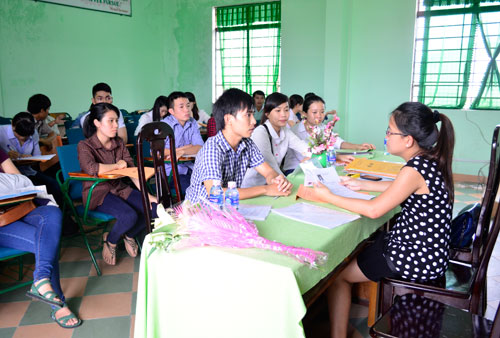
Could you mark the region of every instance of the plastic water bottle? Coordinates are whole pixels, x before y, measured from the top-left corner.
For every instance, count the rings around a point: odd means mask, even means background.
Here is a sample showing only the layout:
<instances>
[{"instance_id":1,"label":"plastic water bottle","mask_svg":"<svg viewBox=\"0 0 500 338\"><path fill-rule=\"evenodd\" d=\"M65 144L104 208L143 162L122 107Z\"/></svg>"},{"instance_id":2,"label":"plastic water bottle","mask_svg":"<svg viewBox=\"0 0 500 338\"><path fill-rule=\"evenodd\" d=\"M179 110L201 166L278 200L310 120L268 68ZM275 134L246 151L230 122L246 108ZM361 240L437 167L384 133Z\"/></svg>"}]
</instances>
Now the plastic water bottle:
<instances>
[{"instance_id":1,"label":"plastic water bottle","mask_svg":"<svg viewBox=\"0 0 500 338\"><path fill-rule=\"evenodd\" d=\"M336 153L334 149L329 149L327 153L327 166L330 167L335 167L336 161Z\"/></svg>"},{"instance_id":2,"label":"plastic water bottle","mask_svg":"<svg viewBox=\"0 0 500 338\"><path fill-rule=\"evenodd\" d=\"M223 200L224 194L223 189L222 189L220 180L213 180L213 184L210 190L210 192L209 201L217 206L222 209L223 205Z\"/></svg>"},{"instance_id":3,"label":"plastic water bottle","mask_svg":"<svg viewBox=\"0 0 500 338\"><path fill-rule=\"evenodd\" d=\"M236 187L236 183L235 181L231 181L229 182L228 183L228 189L226 190L225 197L225 202L226 206L230 206L237 210L238 210L239 206L239 193Z\"/></svg>"},{"instance_id":4,"label":"plastic water bottle","mask_svg":"<svg viewBox=\"0 0 500 338\"><path fill-rule=\"evenodd\" d=\"M384 155L389 155L389 152L387 150L387 138L384 138Z\"/></svg>"}]
</instances>

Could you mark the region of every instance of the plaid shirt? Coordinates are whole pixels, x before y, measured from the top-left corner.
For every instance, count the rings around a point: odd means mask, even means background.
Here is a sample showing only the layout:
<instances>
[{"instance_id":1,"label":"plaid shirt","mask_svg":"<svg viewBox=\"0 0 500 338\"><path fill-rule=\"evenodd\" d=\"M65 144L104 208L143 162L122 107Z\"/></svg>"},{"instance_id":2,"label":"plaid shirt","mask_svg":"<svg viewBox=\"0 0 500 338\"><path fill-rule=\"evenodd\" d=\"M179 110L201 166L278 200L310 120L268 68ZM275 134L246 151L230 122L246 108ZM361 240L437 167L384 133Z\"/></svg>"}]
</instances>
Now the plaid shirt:
<instances>
[{"instance_id":1,"label":"plaid shirt","mask_svg":"<svg viewBox=\"0 0 500 338\"><path fill-rule=\"evenodd\" d=\"M258 166L264 162L263 156L258 148L250 138L243 138L240 142L236 151L233 150L223 135L221 130L215 136L208 139L203 147L199 151L195 162L190 184L186 191L186 199L194 203L198 201L203 197L209 197L203 182L207 180L221 180L222 187L227 187L228 181L235 181L238 187L240 187L247 169Z\"/></svg>"},{"instance_id":2,"label":"plaid shirt","mask_svg":"<svg viewBox=\"0 0 500 338\"><path fill-rule=\"evenodd\" d=\"M178 121L173 115L168 115L170 116L165 117L162 121L170 125L174 132L175 143L175 147L177 148L188 145L198 145L203 146L204 143L199 130L197 122L192 117L182 126ZM178 163L178 171L180 175L186 175L189 169L193 168L193 162L185 162L183 163ZM169 175L171 170L171 164L165 164L166 174ZM170 140L166 138L165 147L166 149L170 149Z\"/></svg>"}]
</instances>

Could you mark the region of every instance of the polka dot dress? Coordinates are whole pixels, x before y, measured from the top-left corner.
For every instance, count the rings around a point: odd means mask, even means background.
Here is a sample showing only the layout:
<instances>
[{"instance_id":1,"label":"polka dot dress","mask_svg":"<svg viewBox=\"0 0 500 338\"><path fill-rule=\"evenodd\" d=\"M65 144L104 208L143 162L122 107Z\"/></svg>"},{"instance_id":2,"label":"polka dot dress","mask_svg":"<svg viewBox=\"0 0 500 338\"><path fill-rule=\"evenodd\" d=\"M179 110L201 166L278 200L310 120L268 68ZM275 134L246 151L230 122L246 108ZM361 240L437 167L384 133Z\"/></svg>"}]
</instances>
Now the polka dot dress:
<instances>
[{"instance_id":1,"label":"polka dot dress","mask_svg":"<svg viewBox=\"0 0 500 338\"><path fill-rule=\"evenodd\" d=\"M436 162L417 156L409 161L405 166L413 168L421 174L431 193L419 195L414 193L407 198L401 205L402 209L396 224L389 234L386 251L386 255L392 262L394 266L403 279L414 280L428 280L440 277L447 269L449 257L450 230L452 215L452 206L448 200L448 195L442 175L438 169Z\"/></svg>"}]
</instances>

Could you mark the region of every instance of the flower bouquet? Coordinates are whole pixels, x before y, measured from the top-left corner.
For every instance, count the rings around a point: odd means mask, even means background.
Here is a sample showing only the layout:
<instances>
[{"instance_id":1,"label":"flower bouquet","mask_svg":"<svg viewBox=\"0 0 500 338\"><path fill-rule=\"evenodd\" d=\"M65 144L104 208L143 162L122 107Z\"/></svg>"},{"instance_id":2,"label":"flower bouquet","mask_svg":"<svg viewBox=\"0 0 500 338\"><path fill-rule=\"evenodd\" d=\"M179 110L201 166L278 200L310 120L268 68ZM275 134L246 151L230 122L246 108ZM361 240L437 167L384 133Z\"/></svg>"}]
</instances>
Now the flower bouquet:
<instances>
[{"instance_id":1,"label":"flower bouquet","mask_svg":"<svg viewBox=\"0 0 500 338\"><path fill-rule=\"evenodd\" d=\"M339 119L337 115L334 115L334 119L326 124L321 124L312 128L309 130L310 136L308 144L313 154L320 154L333 148L337 138L337 134L333 132L333 128L335 124Z\"/></svg>"},{"instance_id":2,"label":"flower bouquet","mask_svg":"<svg viewBox=\"0 0 500 338\"><path fill-rule=\"evenodd\" d=\"M231 248L257 248L270 250L290 256L305 264L315 268L327 261L327 254L322 252L304 248L289 246L259 236L256 226L245 219L241 214L231 207L222 210L207 201L192 205L186 200L182 205L166 211L162 206L158 205L158 217L154 223L155 231L150 234L150 243L153 247L150 254L157 249L162 249L168 251L191 247L212 246Z\"/></svg>"}]
</instances>

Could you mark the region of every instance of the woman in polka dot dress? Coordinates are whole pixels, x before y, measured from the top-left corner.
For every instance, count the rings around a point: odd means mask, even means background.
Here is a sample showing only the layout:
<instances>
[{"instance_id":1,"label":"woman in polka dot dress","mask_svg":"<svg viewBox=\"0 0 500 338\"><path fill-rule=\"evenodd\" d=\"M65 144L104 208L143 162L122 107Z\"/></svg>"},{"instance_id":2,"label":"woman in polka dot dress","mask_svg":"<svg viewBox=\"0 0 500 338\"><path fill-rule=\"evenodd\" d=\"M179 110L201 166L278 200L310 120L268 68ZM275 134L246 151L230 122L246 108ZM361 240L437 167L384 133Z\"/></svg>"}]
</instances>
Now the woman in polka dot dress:
<instances>
[{"instance_id":1,"label":"woman in polka dot dress","mask_svg":"<svg viewBox=\"0 0 500 338\"><path fill-rule=\"evenodd\" d=\"M454 131L450 120L444 115L418 102L408 102L401 105L392 112L386 134L387 148L390 153L401 157L407 162L394 181L381 181L377 182L345 178L341 183L353 190L380 191L380 195L369 201L342 197L333 194L324 186L318 183L314 189L314 194L323 201L371 218L378 218L400 204L401 212L396 224L390 232L381 235L341 272L328 291L328 296L332 337L346 337L352 284L371 280L378 281L384 277L396 277L409 280L418 280L422 281L435 279L443 275L448 265L448 255L453 202L454 196L451 167L454 144ZM440 121L440 128L436 127Z\"/></svg>"}]
</instances>

